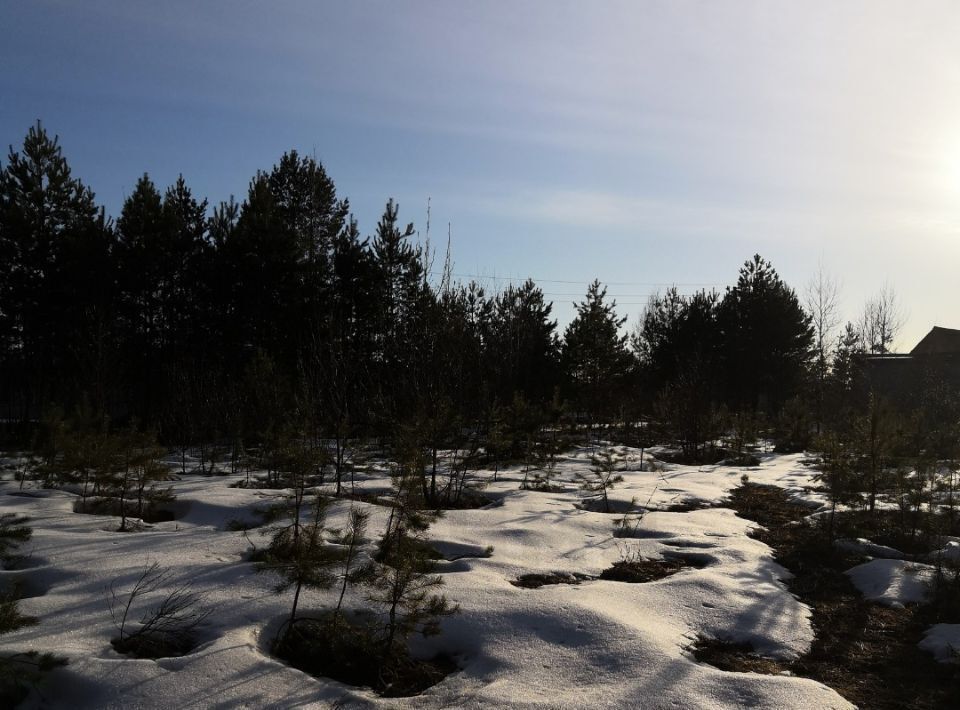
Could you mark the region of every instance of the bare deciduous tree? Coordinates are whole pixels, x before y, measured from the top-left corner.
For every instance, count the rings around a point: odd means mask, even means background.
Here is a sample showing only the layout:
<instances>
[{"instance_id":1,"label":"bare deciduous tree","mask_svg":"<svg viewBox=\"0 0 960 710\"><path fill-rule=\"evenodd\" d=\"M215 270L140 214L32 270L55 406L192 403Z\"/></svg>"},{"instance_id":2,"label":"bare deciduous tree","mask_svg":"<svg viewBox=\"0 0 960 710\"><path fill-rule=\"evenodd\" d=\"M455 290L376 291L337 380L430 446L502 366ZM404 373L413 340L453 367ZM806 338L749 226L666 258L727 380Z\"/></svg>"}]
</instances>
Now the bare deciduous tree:
<instances>
[{"instance_id":1,"label":"bare deciduous tree","mask_svg":"<svg viewBox=\"0 0 960 710\"><path fill-rule=\"evenodd\" d=\"M212 610L202 607L203 595L193 591L188 583L172 587L173 573L162 569L156 561L142 569L128 592L118 591L116 580L110 584L108 601L110 612L119 632L119 637L112 642L119 652L139 657L155 658L173 655L181 655L193 647L195 630L209 615ZM159 603L144 610L138 627L130 631L130 615L132 607L138 598L159 591L166 586L169 590L162 593Z\"/></svg>"},{"instance_id":2,"label":"bare deciduous tree","mask_svg":"<svg viewBox=\"0 0 960 710\"><path fill-rule=\"evenodd\" d=\"M832 348L833 334L839 324L838 306L839 302L839 283L824 268L821 262L816 273L807 286L805 296L805 305L814 330L816 393L816 419L817 433L820 433L821 428L825 383L830 363L829 358Z\"/></svg>"},{"instance_id":3,"label":"bare deciduous tree","mask_svg":"<svg viewBox=\"0 0 960 710\"><path fill-rule=\"evenodd\" d=\"M905 321L905 314L894 289L891 284L887 281L876 296L867 300L859 320L858 327L865 348L871 353L882 354L890 352L890 348L897 336Z\"/></svg>"}]
</instances>

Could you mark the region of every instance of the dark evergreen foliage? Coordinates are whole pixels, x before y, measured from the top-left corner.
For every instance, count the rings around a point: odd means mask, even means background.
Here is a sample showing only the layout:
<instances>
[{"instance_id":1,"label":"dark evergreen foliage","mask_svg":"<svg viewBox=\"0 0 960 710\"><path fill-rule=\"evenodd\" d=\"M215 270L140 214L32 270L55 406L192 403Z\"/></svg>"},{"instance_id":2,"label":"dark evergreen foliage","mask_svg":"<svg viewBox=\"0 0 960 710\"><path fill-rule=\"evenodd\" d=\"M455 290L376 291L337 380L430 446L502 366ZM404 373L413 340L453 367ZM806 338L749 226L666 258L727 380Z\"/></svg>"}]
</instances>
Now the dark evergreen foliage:
<instances>
[{"instance_id":1,"label":"dark evergreen foliage","mask_svg":"<svg viewBox=\"0 0 960 710\"><path fill-rule=\"evenodd\" d=\"M92 192L73 177L56 138L51 139L39 122L27 133L21 153L10 148L7 163L0 171L0 292L0 342L2 346L3 398L10 418L38 417L41 401L63 397L61 382L72 382L72 377L59 369L69 351L64 348L65 331L74 328L62 307L65 302L87 302L87 292L63 293L57 276L66 269L66 248L75 240L89 239L99 224ZM101 219L100 228L107 228Z\"/></svg>"},{"instance_id":2,"label":"dark evergreen foliage","mask_svg":"<svg viewBox=\"0 0 960 710\"><path fill-rule=\"evenodd\" d=\"M100 428L134 419L179 451L201 447L201 471L214 471L213 456L227 446L234 469L250 450L265 455L290 427L333 442L332 460L338 495L349 480L349 453L361 438L375 434L421 448L427 459L430 505L453 503L437 481L436 452L455 449L465 462L481 449L498 460L536 457L540 427L575 413L585 419L628 425L657 414L695 448L715 431L725 410L776 413L802 383L810 347L810 324L795 296L767 261L754 256L722 299L712 291L683 297L674 288L651 301L629 350L623 322L601 284L594 281L561 338L542 290L532 280L489 295L477 283L454 283L449 254L439 279L412 225L401 223L399 206L390 199L373 234L366 239L321 163L290 150L272 169L255 175L241 204L232 198L213 207L193 194L183 176L162 191L144 174L124 203L115 226L98 210L89 189L72 177L59 145L38 123L0 169L0 253L10 266L0 274L0 400L7 419L31 423L50 403L97 420ZM834 379L842 378L846 360L838 356Z\"/></svg>"},{"instance_id":3,"label":"dark evergreen foliage","mask_svg":"<svg viewBox=\"0 0 960 710\"><path fill-rule=\"evenodd\" d=\"M633 359L627 347L627 336L620 332L626 318L617 316L614 303L606 302L606 291L596 279L589 287L584 301L576 306L577 314L565 331L562 349L562 361L569 391L579 411L586 413L590 421L608 420L619 409L620 399L624 384L633 364Z\"/></svg>"},{"instance_id":4,"label":"dark evergreen foliage","mask_svg":"<svg viewBox=\"0 0 960 710\"><path fill-rule=\"evenodd\" d=\"M737 409L747 408L775 413L801 384L811 357L813 334L809 315L805 313L794 291L783 282L771 264L756 254L741 267L737 285L728 289L719 305L717 317L723 340L723 378L726 402Z\"/></svg>"}]
</instances>

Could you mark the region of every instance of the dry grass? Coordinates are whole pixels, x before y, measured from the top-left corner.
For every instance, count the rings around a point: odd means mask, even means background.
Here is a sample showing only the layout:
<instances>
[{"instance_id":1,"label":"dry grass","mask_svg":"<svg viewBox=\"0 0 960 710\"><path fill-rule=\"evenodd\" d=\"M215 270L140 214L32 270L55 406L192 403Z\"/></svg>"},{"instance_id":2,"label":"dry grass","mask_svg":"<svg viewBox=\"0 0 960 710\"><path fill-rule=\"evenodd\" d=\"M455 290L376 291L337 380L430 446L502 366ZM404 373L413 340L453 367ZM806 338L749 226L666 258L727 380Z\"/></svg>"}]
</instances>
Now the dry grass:
<instances>
[{"instance_id":1,"label":"dry grass","mask_svg":"<svg viewBox=\"0 0 960 710\"><path fill-rule=\"evenodd\" d=\"M777 487L747 484L733 491L729 504L742 516L765 526L754 535L774 549L777 560L795 576L787 583L790 590L811 607L816 640L808 653L790 664L779 664L754 656L749 648L716 641L700 641L692 650L698 659L725 670L779 673L784 670L825 683L861 709L891 710L905 708L924 710L960 707L960 666L939 663L916 646L935 619L932 607L913 605L898 610L866 601L843 572L862 560L834 549L821 529L800 523L809 510L791 501L785 491Z\"/></svg>"},{"instance_id":2,"label":"dry grass","mask_svg":"<svg viewBox=\"0 0 960 710\"><path fill-rule=\"evenodd\" d=\"M555 572L551 573L535 573L525 574L510 582L514 586L527 589L536 589L547 585L566 584L579 584L583 581L594 579L593 577L580 573Z\"/></svg>"},{"instance_id":3,"label":"dry grass","mask_svg":"<svg viewBox=\"0 0 960 710\"><path fill-rule=\"evenodd\" d=\"M622 560L615 563L601 573L600 579L632 583L647 583L668 577L688 567L701 568L706 565L687 559L673 558L665 559L642 559Z\"/></svg>"}]
</instances>

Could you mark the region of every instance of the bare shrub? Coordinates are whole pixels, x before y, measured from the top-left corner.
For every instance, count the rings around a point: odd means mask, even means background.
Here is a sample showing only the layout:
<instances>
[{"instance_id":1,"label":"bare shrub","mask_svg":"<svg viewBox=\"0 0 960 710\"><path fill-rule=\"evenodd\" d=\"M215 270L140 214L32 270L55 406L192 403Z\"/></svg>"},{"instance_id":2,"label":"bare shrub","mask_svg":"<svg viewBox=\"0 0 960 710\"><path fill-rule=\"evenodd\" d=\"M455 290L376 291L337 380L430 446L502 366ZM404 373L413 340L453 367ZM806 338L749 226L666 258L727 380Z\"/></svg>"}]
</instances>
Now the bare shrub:
<instances>
[{"instance_id":1,"label":"bare shrub","mask_svg":"<svg viewBox=\"0 0 960 710\"><path fill-rule=\"evenodd\" d=\"M116 580L109 586L109 605L112 618L119 631L119 636L111 641L117 652L143 658L154 658L183 655L195 647L195 633L198 627L212 612L202 607L203 596L193 591L189 584L184 584L162 591L172 581L173 573L161 569L157 561L144 567L128 592L117 590ZM131 611L138 599L159 592L159 603L146 608L140 618L139 624L132 629Z\"/></svg>"}]
</instances>

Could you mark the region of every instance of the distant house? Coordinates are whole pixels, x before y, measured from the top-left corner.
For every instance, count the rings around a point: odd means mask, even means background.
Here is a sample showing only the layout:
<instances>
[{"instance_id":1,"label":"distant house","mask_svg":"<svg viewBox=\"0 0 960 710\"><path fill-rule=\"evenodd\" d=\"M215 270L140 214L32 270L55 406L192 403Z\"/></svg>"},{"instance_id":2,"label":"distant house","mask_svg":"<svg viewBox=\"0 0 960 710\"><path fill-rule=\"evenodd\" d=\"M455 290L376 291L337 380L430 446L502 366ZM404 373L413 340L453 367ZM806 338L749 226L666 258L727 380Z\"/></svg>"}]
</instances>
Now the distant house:
<instances>
[{"instance_id":1,"label":"distant house","mask_svg":"<svg viewBox=\"0 0 960 710\"><path fill-rule=\"evenodd\" d=\"M901 407L908 409L916 404L920 392L931 383L943 383L960 390L960 330L936 326L907 354L866 355L863 359L866 378L873 391L882 394Z\"/></svg>"},{"instance_id":2,"label":"distant house","mask_svg":"<svg viewBox=\"0 0 960 710\"><path fill-rule=\"evenodd\" d=\"M960 330L944 328L935 325L931 330L912 350L910 354L911 357L930 355L946 356L960 356Z\"/></svg>"}]
</instances>

